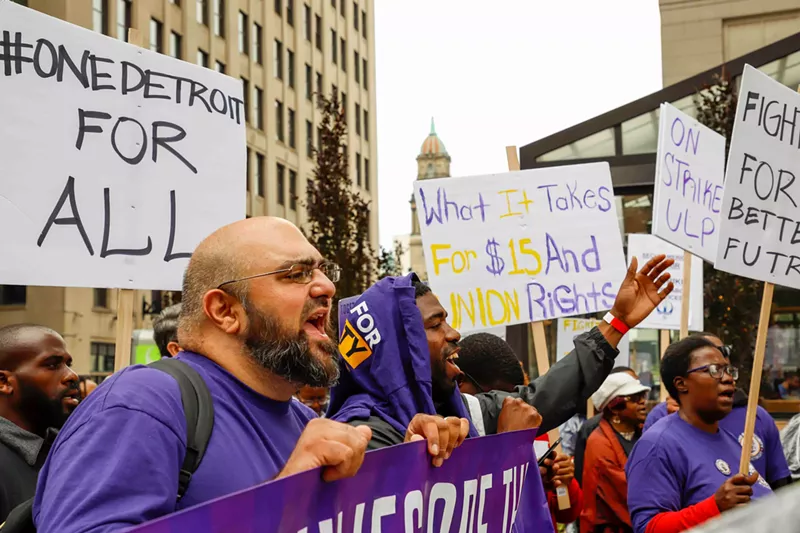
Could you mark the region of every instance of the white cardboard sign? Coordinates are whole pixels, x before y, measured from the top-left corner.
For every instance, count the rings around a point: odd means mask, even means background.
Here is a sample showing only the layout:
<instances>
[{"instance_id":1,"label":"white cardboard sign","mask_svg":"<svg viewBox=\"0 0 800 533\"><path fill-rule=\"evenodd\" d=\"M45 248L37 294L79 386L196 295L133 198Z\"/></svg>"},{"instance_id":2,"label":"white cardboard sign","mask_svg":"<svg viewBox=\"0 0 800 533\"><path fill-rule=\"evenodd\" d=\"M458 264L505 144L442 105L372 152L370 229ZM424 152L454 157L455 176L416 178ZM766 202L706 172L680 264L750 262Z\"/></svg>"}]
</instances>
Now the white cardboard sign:
<instances>
[{"instance_id":1,"label":"white cardboard sign","mask_svg":"<svg viewBox=\"0 0 800 533\"><path fill-rule=\"evenodd\" d=\"M665 240L710 262L715 260L719 233L719 216L722 200L725 153L725 138L669 104L662 104L660 111L660 132L658 144L656 178L654 196L652 233Z\"/></svg>"},{"instance_id":2,"label":"white cardboard sign","mask_svg":"<svg viewBox=\"0 0 800 533\"><path fill-rule=\"evenodd\" d=\"M600 324L602 320L587 318L560 318L557 322L557 346L556 359L560 360L569 354L574 348L574 338L589 331ZM619 354L616 359L615 366L630 366L630 340L628 335L624 335L618 346Z\"/></svg>"},{"instance_id":3,"label":"white cardboard sign","mask_svg":"<svg viewBox=\"0 0 800 533\"><path fill-rule=\"evenodd\" d=\"M671 280L675 286L673 292L642 322L636 327L642 329L656 329L679 330L680 326L683 292L683 267L684 251L677 247L653 235L645 234L628 234L628 258L637 257L640 265L659 254L666 254L668 258L674 259L675 263L667 270L671 275ZM703 261L695 257L691 264L692 274L690 289L690 296L689 331L702 332L704 325L703 284Z\"/></svg>"},{"instance_id":4,"label":"white cardboard sign","mask_svg":"<svg viewBox=\"0 0 800 533\"><path fill-rule=\"evenodd\" d=\"M611 308L626 269L609 170L607 163L593 163L481 176L420 180L414 186L430 286L448 311L454 328L465 331L592 313Z\"/></svg>"},{"instance_id":5,"label":"white cardboard sign","mask_svg":"<svg viewBox=\"0 0 800 533\"><path fill-rule=\"evenodd\" d=\"M800 289L800 179L800 95L747 64L743 74L730 149L724 189L719 246L715 264L717 269L746 277Z\"/></svg>"},{"instance_id":6,"label":"white cardboard sign","mask_svg":"<svg viewBox=\"0 0 800 533\"><path fill-rule=\"evenodd\" d=\"M0 246L7 252L0 264L0 283L9 284L179 290L189 255L203 238L221 226L245 217L246 130L241 83L233 78L98 34L9 2L0 2L0 51L0 197Z\"/></svg>"}]
</instances>

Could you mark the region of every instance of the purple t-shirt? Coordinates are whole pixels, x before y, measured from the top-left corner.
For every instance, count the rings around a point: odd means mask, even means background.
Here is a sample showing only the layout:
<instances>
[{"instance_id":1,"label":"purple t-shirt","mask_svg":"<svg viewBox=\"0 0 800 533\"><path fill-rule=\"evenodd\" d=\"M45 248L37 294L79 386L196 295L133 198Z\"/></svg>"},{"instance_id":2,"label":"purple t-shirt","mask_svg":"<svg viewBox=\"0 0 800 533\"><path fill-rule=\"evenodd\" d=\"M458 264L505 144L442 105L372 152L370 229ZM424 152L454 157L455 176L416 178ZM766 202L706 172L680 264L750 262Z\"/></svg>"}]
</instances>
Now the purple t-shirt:
<instances>
[{"instance_id":1,"label":"purple t-shirt","mask_svg":"<svg viewBox=\"0 0 800 533\"><path fill-rule=\"evenodd\" d=\"M778 429L771 415L763 407L758 406L755 427L751 462L758 471L770 484L791 476L781 443ZM735 406L729 415L720 421L719 425L737 438L742 443L746 414L746 405ZM648 415L643 428L645 432L662 418L668 416L665 401L656 405Z\"/></svg>"},{"instance_id":2,"label":"purple t-shirt","mask_svg":"<svg viewBox=\"0 0 800 533\"><path fill-rule=\"evenodd\" d=\"M641 437L634 447L626 466L626 473L628 485L628 505L635 533L644 533L649 522L656 514L681 510L714 495L719 487L730 477L737 473L742 448L732 434L721 428L717 434L710 434L694 427L677 415L672 415L663 418ZM761 476L753 488L753 499L772 493L765 479Z\"/></svg>"},{"instance_id":3,"label":"purple t-shirt","mask_svg":"<svg viewBox=\"0 0 800 533\"><path fill-rule=\"evenodd\" d=\"M213 398L215 413L214 428L203 460L193 477L183 498L177 503L178 473L185 454L186 424L178 385L174 378L158 370L139 365L130 367L109 378L76 409L60 433L40 474L34 506L34 519L39 533L106 532L138 524L272 479L285 464L306 424L315 417L313 411L294 399L287 402L274 401L255 392L212 361L200 355L184 352L177 357L192 366L204 379Z\"/></svg>"}]
</instances>

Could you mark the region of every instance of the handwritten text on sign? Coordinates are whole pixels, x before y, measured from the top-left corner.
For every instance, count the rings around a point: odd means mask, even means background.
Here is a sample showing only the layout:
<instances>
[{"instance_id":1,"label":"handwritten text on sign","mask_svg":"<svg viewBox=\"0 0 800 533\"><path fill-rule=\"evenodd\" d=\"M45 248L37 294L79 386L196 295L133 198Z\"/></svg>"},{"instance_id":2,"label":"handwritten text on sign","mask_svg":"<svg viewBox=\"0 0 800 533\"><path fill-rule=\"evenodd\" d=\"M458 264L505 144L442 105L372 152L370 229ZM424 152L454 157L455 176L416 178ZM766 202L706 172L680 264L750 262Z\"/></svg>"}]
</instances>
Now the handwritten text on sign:
<instances>
[{"instance_id":1,"label":"handwritten text on sign","mask_svg":"<svg viewBox=\"0 0 800 533\"><path fill-rule=\"evenodd\" d=\"M800 183L797 179L800 174L800 94L777 82L747 64L742 79L725 181L719 245L715 265L717 269L751 278L800 289Z\"/></svg>"},{"instance_id":2,"label":"handwritten text on sign","mask_svg":"<svg viewBox=\"0 0 800 533\"><path fill-rule=\"evenodd\" d=\"M557 338L556 359L560 360L567 356L574 348L574 339L578 336L591 330L603 322L601 320L588 318L560 318L557 322ZM619 353L615 360L615 366L630 366L630 337L627 335L622 337L617 347Z\"/></svg>"},{"instance_id":3,"label":"handwritten text on sign","mask_svg":"<svg viewBox=\"0 0 800 533\"><path fill-rule=\"evenodd\" d=\"M450 313L454 328L466 330L521 323L594 312L610 308L626 269L608 165L597 163L483 176L415 181L415 193L430 284Z\"/></svg>"},{"instance_id":4,"label":"handwritten text on sign","mask_svg":"<svg viewBox=\"0 0 800 533\"><path fill-rule=\"evenodd\" d=\"M667 270L676 289L663 301L657 307L650 315L637 326L638 329L655 329L680 330L683 291L684 287L683 270L684 251L653 235L645 234L629 234L628 239L628 258L636 256L641 263L648 261L656 255L665 254L676 262ZM691 269L689 327L691 331L701 332L704 328L703 277L703 261L696 257L691 264Z\"/></svg>"},{"instance_id":5,"label":"handwritten text on sign","mask_svg":"<svg viewBox=\"0 0 800 533\"><path fill-rule=\"evenodd\" d=\"M0 283L17 284L158 289L179 289L188 258L201 239L221 226L244 217L246 148L242 88L240 82L212 71L145 50L7 2L0 3L0 141L0 243L14 258L0 263Z\"/></svg>"},{"instance_id":6,"label":"handwritten text on sign","mask_svg":"<svg viewBox=\"0 0 800 533\"><path fill-rule=\"evenodd\" d=\"M660 129L653 213L653 234L697 255L710 262L714 261L717 249L719 217L722 200L725 148L725 138L668 104L662 104L660 112Z\"/></svg>"}]
</instances>

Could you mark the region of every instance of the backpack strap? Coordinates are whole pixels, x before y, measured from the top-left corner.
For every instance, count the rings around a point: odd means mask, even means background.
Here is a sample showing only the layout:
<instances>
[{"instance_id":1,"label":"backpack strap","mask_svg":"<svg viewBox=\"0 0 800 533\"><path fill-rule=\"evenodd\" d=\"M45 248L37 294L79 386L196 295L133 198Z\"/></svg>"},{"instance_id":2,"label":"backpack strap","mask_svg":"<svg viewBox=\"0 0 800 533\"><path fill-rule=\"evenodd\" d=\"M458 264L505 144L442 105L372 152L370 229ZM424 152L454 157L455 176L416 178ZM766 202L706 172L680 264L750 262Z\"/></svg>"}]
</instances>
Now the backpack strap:
<instances>
[{"instance_id":1,"label":"backpack strap","mask_svg":"<svg viewBox=\"0 0 800 533\"><path fill-rule=\"evenodd\" d=\"M182 361L171 358L163 358L147 365L172 376L179 384L187 428L187 447L185 457L179 473L178 494L178 501L182 498L188 487L192 476L201 463L213 430L214 422L214 411L212 397L204 380L192 367Z\"/></svg>"}]
</instances>

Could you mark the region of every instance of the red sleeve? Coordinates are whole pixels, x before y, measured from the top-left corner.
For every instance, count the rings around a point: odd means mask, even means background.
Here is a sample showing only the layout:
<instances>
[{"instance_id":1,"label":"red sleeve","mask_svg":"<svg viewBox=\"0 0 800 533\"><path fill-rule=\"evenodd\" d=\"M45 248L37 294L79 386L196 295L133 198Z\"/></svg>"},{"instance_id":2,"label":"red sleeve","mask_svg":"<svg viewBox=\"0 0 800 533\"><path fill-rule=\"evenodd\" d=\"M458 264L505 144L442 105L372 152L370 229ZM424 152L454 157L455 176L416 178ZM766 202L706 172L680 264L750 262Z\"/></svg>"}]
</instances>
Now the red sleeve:
<instances>
[{"instance_id":1,"label":"red sleeve","mask_svg":"<svg viewBox=\"0 0 800 533\"><path fill-rule=\"evenodd\" d=\"M576 521L580 516L582 508L582 491L577 480L573 478L567 488L570 501L570 508L563 510L559 510L556 495L552 492L554 504L551 508L557 522L563 524L568 524Z\"/></svg>"},{"instance_id":2,"label":"red sleeve","mask_svg":"<svg viewBox=\"0 0 800 533\"><path fill-rule=\"evenodd\" d=\"M646 529L646 533L680 533L701 524L714 517L718 516L720 512L716 504L714 495L696 504L676 512L666 512L655 515L648 523Z\"/></svg>"}]
</instances>

